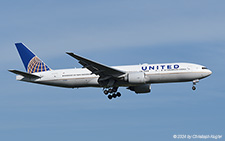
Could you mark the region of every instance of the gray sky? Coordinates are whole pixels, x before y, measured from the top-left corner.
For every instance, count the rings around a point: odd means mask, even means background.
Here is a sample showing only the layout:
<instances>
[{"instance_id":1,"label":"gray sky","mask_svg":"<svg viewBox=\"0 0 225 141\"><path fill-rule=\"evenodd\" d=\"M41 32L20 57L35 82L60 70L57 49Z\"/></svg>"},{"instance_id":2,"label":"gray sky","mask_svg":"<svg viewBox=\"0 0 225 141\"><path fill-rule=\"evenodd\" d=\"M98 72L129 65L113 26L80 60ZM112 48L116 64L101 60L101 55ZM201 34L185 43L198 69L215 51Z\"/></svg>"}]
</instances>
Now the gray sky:
<instances>
[{"instance_id":1,"label":"gray sky","mask_svg":"<svg viewBox=\"0 0 225 141\"><path fill-rule=\"evenodd\" d=\"M173 140L173 134L198 135L205 134L224 135L224 123L225 115L223 111L225 106L224 85L225 33L225 2L221 0L214 1L210 0L188 1L179 0L167 1L131 0L109 1L53 1L49 0L41 1L6 1L0 3L0 34L1 56L0 63L1 67L0 122L0 140L7 140L91 140L166 140ZM11 69L25 70L14 45L15 42L23 42L48 65L53 69L81 67L76 60L65 54L66 51L72 51L86 57L108 65L118 65L148 63L188 62L201 64L210 68L214 72L210 77L200 81L195 92L191 91L192 83L170 84L164 84L152 85L152 93L145 95L137 95L123 88L118 89L124 95L120 98L109 101L104 95L101 89L92 88L78 89L67 89L17 82L14 75L6 71Z\"/></svg>"}]
</instances>

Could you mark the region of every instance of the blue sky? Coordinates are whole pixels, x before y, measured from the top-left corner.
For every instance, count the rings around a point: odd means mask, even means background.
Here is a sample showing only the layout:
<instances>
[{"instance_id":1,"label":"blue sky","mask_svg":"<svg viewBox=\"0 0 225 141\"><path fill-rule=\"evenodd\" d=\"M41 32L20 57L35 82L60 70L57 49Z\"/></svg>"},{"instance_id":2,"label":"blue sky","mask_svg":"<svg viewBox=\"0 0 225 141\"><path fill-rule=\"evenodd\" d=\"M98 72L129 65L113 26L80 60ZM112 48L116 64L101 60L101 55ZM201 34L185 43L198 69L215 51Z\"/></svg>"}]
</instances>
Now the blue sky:
<instances>
[{"instance_id":1,"label":"blue sky","mask_svg":"<svg viewBox=\"0 0 225 141\"><path fill-rule=\"evenodd\" d=\"M215 134L224 135L225 103L224 88L225 32L225 2L221 0L214 1L210 0L188 1L175 0L171 1L160 0L156 1L142 0L136 1L132 0L108 1L99 0L93 1L53 1L49 0L41 1L30 1L26 0L0 2L0 34L1 56L0 63L1 67L0 122L0 139L5 141L18 140L34 140L107 140L111 141L120 140L173 140L173 134ZM104 96L101 89L94 88L70 89L58 88L15 81L15 76L6 70L11 69L25 70L14 45L15 42L23 42L53 69L81 67L76 60L65 54L66 51L71 51L108 65L120 65L146 63L190 62L205 65L214 72L210 77L203 80L197 85L197 91L191 91L192 83L168 84L162 84L152 85L152 93L145 95L137 95L123 88L119 89L122 94L121 98L110 101Z\"/></svg>"}]
</instances>

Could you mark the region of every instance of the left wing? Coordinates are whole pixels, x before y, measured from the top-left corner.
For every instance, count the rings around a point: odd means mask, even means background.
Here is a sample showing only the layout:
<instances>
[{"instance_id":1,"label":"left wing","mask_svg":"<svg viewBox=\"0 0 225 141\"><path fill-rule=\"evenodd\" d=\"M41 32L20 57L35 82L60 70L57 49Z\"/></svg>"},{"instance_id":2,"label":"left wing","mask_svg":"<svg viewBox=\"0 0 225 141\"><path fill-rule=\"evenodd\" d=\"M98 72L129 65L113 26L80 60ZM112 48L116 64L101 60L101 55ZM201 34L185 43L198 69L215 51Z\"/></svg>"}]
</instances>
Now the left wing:
<instances>
[{"instance_id":1,"label":"left wing","mask_svg":"<svg viewBox=\"0 0 225 141\"><path fill-rule=\"evenodd\" d=\"M94 74L98 75L103 79L109 79L113 77L113 78L117 78L122 75L126 74L126 72L121 71L107 66L90 60L80 56L76 55L75 54L70 52L65 52L69 55L78 60L81 65L83 65L83 67L88 69L89 70Z\"/></svg>"}]
</instances>

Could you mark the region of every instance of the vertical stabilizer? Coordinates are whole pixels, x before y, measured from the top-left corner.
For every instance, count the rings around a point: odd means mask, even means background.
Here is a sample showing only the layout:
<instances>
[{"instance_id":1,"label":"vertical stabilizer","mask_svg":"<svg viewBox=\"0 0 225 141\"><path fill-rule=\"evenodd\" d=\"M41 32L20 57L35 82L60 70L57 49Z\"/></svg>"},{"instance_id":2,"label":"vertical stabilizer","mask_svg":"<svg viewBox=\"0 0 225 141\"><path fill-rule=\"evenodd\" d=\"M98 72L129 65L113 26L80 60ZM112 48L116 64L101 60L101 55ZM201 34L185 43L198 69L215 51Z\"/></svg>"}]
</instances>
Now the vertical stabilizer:
<instances>
[{"instance_id":1,"label":"vertical stabilizer","mask_svg":"<svg viewBox=\"0 0 225 141\"><path fill-rule=\"evenodd\" d=\"M15 43L15 44L20 56L23 63L27 72L29 73L40 72L47 71L51 70L46 64L33 53L22 43Z\"/></svg>"}]
</instances>

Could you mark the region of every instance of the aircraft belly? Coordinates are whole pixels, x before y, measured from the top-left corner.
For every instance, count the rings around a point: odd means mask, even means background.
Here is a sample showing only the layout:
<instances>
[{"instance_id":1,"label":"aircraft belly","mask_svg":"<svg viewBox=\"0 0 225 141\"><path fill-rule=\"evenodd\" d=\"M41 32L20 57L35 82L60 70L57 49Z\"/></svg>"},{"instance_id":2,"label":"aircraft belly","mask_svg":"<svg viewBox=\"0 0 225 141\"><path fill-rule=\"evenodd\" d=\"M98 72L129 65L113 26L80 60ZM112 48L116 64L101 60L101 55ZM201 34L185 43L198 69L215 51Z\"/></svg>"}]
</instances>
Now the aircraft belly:
<instances>
[{"instance_id":1,"label":"aircraft belly","mask_svg":"<svg viewBox=\"0 0 225 141\"><path fill-rule=\"evenodd\" d=\"M77 79L76 78L72 79L58 79L52 80L38 81L34 83L37 83L47 85L62 87L72 88L83 87L98 87L99 85L96 79L94 78L81 78Z\"/></svg>"}]
</instances>

